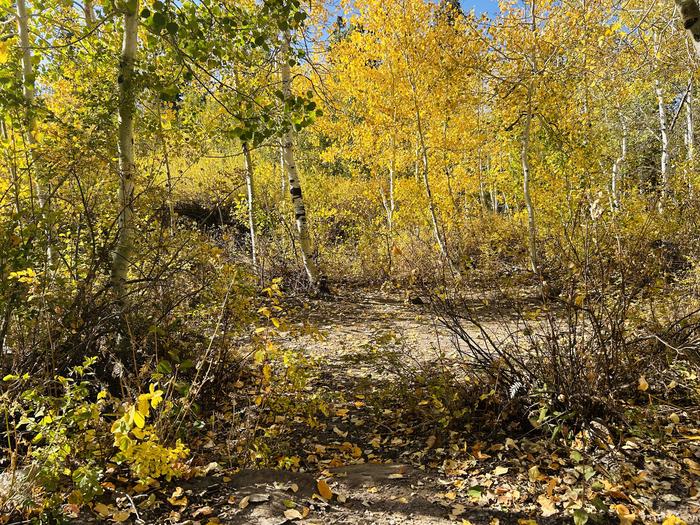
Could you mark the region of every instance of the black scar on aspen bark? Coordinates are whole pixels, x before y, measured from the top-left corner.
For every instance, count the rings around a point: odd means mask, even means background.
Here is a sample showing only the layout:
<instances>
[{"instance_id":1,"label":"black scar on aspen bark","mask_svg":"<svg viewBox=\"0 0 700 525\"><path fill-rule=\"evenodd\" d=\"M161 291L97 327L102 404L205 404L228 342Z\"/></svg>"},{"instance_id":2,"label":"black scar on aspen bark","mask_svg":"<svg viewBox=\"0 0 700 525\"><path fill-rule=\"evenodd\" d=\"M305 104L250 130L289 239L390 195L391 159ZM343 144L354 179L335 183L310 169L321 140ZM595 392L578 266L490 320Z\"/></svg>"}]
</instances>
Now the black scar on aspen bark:
<instances>
[{"instance_id":1,"label":"black scar on aspen bark","mask_svg":"<svg viewBox=\"0 0 700 525\"><path fill-rule=\"evenodd\" d=\"M291 189L290 187L290 193L292 196L293 197L302 197L302 192L301 188L296 187L292 187Z\"/></svg>"},{"instance_id":2,"label":"black scar on aspen bark","mask_svg":"<svg viewBox=\"0 0 700 525\"><path fill-rule=\"evenodd\" d=\"M298 213L296 214L295 215L295 219L298 220L306 217L305 213Z\"/></svg>"},{"instance_id":3,"label":"black scar on aspen bark","mask_svg":"<svg viewBox=\"0 0 700 525\"><path fill-rule=\"evenodd\" d=\"M700 10L696 2L689 2L683 4L681 10L681 15L683 19L684 23L684 27L686 30L691 28L697 22L700 17Z\"/></svg>"}]
</instances>

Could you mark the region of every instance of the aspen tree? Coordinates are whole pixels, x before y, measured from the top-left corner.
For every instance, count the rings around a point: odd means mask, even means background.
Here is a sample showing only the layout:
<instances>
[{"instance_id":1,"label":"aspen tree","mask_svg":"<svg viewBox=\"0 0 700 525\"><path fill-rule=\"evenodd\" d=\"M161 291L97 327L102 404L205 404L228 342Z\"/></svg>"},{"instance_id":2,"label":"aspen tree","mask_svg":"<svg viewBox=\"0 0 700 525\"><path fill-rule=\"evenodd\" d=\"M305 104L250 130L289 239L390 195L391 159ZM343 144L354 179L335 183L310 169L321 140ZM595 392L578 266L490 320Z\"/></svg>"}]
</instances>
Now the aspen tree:
<instances>
[{"instance_id":1,"label":"aspen tree","mask_svg":"<svg viewBox=\"0 0 700 525\"><path fill-rule=\"evenodd\" d=\"M532 48L530 57L531 67L530 77L527 89L527 98L525 114L525 118L521 140L521 162L523 177L523 191L528 220L528 244L531 266L531 270L535 273L539 273L539 265L536 240L537 234L535 215L535 210L532 201L530 189L531 169L529 159L529 154L531 134L531 129L533 113L532 101L535 87L535 77L537 73L536 50L536 31L537 33L535 0L531 0L531 29L532 40L531 44Z\"/></svg>"},{"instance_id":2,"label":"aspen tree","mask_svg":"<svg viewBox=\"0 0 700 525\"><path fill-rule=\"evenodd\" d=\"M293 141L293 131L290 126L283 134L282 141L283 158L288 180L289 188L295 215L295 219L304 268L313 287L320 286L320 273L314 260L301 184L298 175L294 156ZM280 70L284 100L288 100L291 96L290 45L290 35L288 30L283 32L281 47Z\"/></svg>"},{"instance_id":3,"label":"aspen tree","mask_svg":"<svg viewBox=\"0 0 700 525\"><path fill-rule=\"evenodd\" d=\"M655 83L655 92L657 100L658 115L659 121L659 136L661 145L660 160L660 193L658 203L658 210L662 213L669 194L669 177L668 173L669 161L669 141L667 119L663 91L658 80Z\"/></svg>"},{"instance_id":4,"label":"aspen tree","mask_svg":"<svg viewBox=\"0 0 700 525\"><path fill-rule=\"evenodd\" d=\"M126 291L125 287L133 249L134 224L133 223L135 182L136 170L134 150L134 127L133 123L136 106L135 65L138 43L138 0L134 0L124 5L124 24L118 83L119 87L118 165L119 177L118 201L120 208L118 218L118 234L112 262L112 283L118 299L122 300Z\"/></svg>"},{"instance_id":5,"label":"aspen tree","mask_svg":"<svg viewBox=\"0 0 700 525\"><path fill-rule=\"evenodd\" d=\"M244 141L242 144L242 149L244 160L244 165L246 185L249 231L251 246L251 258L253 266L257 269L256 240L255 215L255 204L253 180L253 163L248 142Z\"/></svg>"},{"instance_id":6,"label":"aspen tree","mask_svg":"<svg viewBox=\"0 0 700 525\"><path fill-rule=\"evenodd\" d=\"M45 223L47 267L52 268L55 262L50 220L51 204L51 185L44 181L39 159L36 153L37 143L35 135L36 123L34 108L35 100L35 75L31 47L29 25L29 17L25 0L16 0L16 16L21 54L23 97L25 108L25 140L27 145L29 162L28 173L34 171L34 182L37 192L38 203L41 209L41 214Z\"/></svg>"}]
</instances>

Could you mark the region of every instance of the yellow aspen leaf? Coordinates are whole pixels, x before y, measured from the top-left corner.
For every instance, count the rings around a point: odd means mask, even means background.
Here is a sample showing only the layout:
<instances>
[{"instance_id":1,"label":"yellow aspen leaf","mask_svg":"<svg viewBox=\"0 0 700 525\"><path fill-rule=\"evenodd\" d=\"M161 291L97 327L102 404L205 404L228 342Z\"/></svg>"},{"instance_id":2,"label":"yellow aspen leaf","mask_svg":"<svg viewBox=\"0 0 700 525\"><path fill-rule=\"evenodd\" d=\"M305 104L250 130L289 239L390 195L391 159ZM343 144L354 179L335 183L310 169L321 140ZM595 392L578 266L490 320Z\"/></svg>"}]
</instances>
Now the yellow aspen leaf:
<instances>
[{"instance_id":1,"label":"yellow aspen leaf","mask_svg":"<svg viewBox=\"0 0 700 525\"><path fill-rule=\"evenodd\" d=\"M150 411L149 394L142 394L138 396L137 403L137 412L141 414L145 418L150 415Z\"/></svg>"},{"instance_id":2,"label":"yellow aspen leaf","mask_svg":"<svg viewBox=\"0 0 700 525\"><path fill-rule=\"evenodd\" d=\"M662 525L687 525L686 521L672 514L670 515L669 515L663 520Z\"/></svg>"},{"instance_id":3,"label":"yellow aspen leaf","mask_svg":"<svg viewBox=\"0 0 700 525\"><path fill-rule=\"evenodd\" d=\"M644 376L643 375L639 377L638 390L642 391L643 392L647 391L649 387L648 383Z\"/></svg>"},{"instance_id":4,"label":"yellow aspen leaf","mask_svg":"<svg viewBox=\"0 0 700 525\"><path fill-rule=\"evenodd\" d=\"M331 500L333 495L332 491L326 481L321 479L322 480L318 480L317 485L318 492L321 497L326 500Z\"/></svg>"},{"instance_id":5,"label":"yellow aspen leaf","mask_svg":"<svg viewBox=\"0 0 700 525\"><path fill-rule=\"evenodd\" d=\"M135 425L139 428L143 428L145 425L145 419L143 415L137 410L134 410L133 415L133 421Z\"/></svg>"},{"instance_id":6,"label":"yellow aspen leaf","mask_svg":"<svg viewBox=\"0 0 700 525\"><path fill-rule=\"evenodd\" d=\"M630 525L636 521L636 515L629 510L624 504L618 504L613 507L618 516L620 525Z\"/></svg>"}]
</instances>

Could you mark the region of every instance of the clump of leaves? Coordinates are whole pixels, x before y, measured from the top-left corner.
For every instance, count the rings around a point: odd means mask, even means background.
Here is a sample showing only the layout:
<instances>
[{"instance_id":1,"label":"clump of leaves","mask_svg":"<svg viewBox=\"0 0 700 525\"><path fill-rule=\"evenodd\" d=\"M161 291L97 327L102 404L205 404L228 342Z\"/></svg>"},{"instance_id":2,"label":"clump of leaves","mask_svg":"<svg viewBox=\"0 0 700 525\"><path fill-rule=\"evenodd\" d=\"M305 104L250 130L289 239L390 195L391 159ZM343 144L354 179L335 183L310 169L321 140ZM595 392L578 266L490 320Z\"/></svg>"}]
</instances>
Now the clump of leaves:
<instances>
[{"instance_id":1,"label":"clump of leaves","mask_svg":"<svg viewBox=\"0 0 700 525\"><path fill-rule=\"evenodd\" d=\"M103 474L101 465L106 456L107 448L102 438L105 434L106 424L104 410L107 405L105 391L93 396L92 366L97 359L91 357L85 359L82 365L75 366L67 377L58 375L46 387L31 386L32 377L28 374L21 376L10 374L3 378L6 388L1 398L4 406L5 429L3 439L12 460L9 468L14 469L21 465L21 455L25 456L30 465L28 469L36 483L49 497L47 503L58 502L63 499L61 488L71 491L71 501L78 503L88 502L102 493L101 481ZM13 501L21 506L32 506L31 496L26 495L25 501Z\"/></svg>"},{"instance_id":2,"label":"clump of leaves","mask_svg":"<svg viewBox=\"0 0 700 525\"><path fill-rule=\"evenodd\" d=\"M190 452L178 438L174 447L169 447L162 444L156 431L153 426L146 423L151 414L151 408L156 409L163 402L163 391L150 384L148 393L140 394L135 404L129 404L125 407L124 414L112 424L111 431L114 437L114 445L119 451L114 458L117 463L126 462L134 473L141 481L163 477L169 481L183 472L183 466L181 462Z\"/></svg>"}]
</instances>

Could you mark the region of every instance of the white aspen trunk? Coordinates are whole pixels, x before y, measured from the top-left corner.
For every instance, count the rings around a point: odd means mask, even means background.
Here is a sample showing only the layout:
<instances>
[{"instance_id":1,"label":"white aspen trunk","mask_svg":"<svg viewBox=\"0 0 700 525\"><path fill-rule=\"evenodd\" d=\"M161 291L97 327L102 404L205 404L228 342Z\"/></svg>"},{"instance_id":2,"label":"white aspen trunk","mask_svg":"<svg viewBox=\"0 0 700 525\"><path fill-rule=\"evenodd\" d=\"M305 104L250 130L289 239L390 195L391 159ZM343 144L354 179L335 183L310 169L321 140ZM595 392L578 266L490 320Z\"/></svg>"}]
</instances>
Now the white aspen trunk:
<instances>
[{"instance_id":1,"label":"white aspen trunk","mask_svg":"<svg viewBox=\"0 0 700 525\"><path fill-rule=\"evenodd\" d=\"M248 223L251 247L251 259L253 267L257 270L256 230L255 227L255 206L253 181L254 177L254 169L248 142L242 140L242 151L243 155L247 198L248 218ZM239 78L237 70L234 68L234 86L237 91L239 88Z\"/></svg>"},{"instance_id":2,"label":"white aspen trunk","mask_svg":"<svg viewBox=\"0 0 700 525\"><path fill-rule=\"evenodd\" d=\"M698 56L700 56L700 9L696 0L675 0L676 5L680 8L680 12L684 27L690 34L693 40L694 47Z\"/></svg>"},{"instance_id":3,"label":"white aspen trunk","mask_svg":"<svg viewBox=\"0 0 700 525\"><path fill-rule=\"evenodd\" d=\"M395 167L395 156L394 141L392 137L392 158L390 162L388 173L388 200L381 183L380 184L380 194L386 215L387 228L390 235L393 230L393 216L395 209L394 187Z\"/></svg>"},{"instance_id":4,"label":"white aspen trunk","mask_svg":"<svg viewBox=\"0 0 700 525\"><path fill-rule=\"evenodd\" d=\"M627 149L627 128L623 118L621 118L622 132L620 156L614 161L612 169L611 186L611 193L612 209L619 209L619 196L621 176L621 168L626 159Z\"/></svg>"},{"instance_id":5,"label":"white aspen trunk","mask_svg":"<svg viewBox=\"0 0 700 525\"><path fill-rule=\"evenodd\" d=\"M253 179L254 177L252 160L248 143L243 141L242 146L243 152L247 195L249 231L251 242L251 256L253 265L257 270L256 232L255 223L255 205Z\"/></svg>"},{"instance_id":6,"label":"white aspen trunk","mask_svg":"<svg viewBox=\"0 0 700 525\"><path fill-rule=\"evenodd\" d=\"M134 139L133 122L135 111L135 63L138 44L138 0L133 10L124 13L123 41L120 60L119 79L119 116L118 139L120 183L118 193L118 200L120 208L118 219L118 234L112 262L112 283L115 291L120 300L124 297L129 265L133 247L133 227L135 177L136 171L134 152Z\"/></svg>"},{"instance_id":7,"label":"white aspen trunk","mask_svg":"<svg viewBox=\"0 0 700 525\"><path fill-rule=\"evenodd\" d=\"M528 109L525 117L525 121L521 143L521 162L523 174L523 188L524 198L528 219L528 246L531 265L531 269L535 274L539 273L539 268L536 241L537 232L536 227L535 212L531 197L530 184L531 171L529 161L529 154L532 113L531 101L533 88L532 81L528 88Z\"/></svg>"},{"instance_id":8,"label":"white aspen trunk","mask_svg":"<svg viewBox=\"0 0 700 525\"><path fill-rule=\"evenodd\" d=\"M668 166L669 162L669 140L668 136L666 112L663 96L663 91L658 80L655 83L655 90L657 99L660 130L661 149L660 170L660 195L658 203L658 210L662 212L668 197L669 193Z\"/></svg>"},{"instance_id":9,"label":"white aspen trunk","mask_svg":"<svg viewBox=\"0 0 700 525\"><path fill-rule=\"evenodd\" d=\"M417 138L416 143L415 153L414 168L414 176L417 183L420 183L420 151L419 142Z\"/></svg>"},{"instance_id":10,"label":"white aspen trunk","mask_svg":"<svg viewBox=\"0 0 700 525\"><path fill-rule=\"evenodd\" d=\"M392 137L392 155L389 173L389 197L388 222L388 228L390 232L393 230L393 215L396 208L395 197L395 175L396 153L395 137Z\"/></svg>"},{"instance_id":11,"label":"white aspen trunk","mask_svg":"<svg viewBox=\"0 0 700 525\"><path fill-rule=\"evenodd\" d=\"M484 169L481 151L479 150L477 155L478 157L478 173L479 195L480 212L482 216L487 208L487 201L486 190L484 182ZM465 205L465 210L467 209Z\"/></svg>"},{"instance_id":12,"label":"white aspen trunk","mask_svg":"<svg viewBox=\"0 0 700 525\"><path fill-rule=\"evenodd\" d=\"M45 184L41 179L36 151L37 144L34 133L36 124L34 115L35 89L35 75L32 60L30 37L28 24L29 18L26 6L25 0L17 0L16 6L17 16L17 23L21 53L23 96L25 107L25 141L28 147L28 156L31 166L28 166L28 171L35 170L34 185L36 189L38 202L41 209L41 214L45 223L45 232L47 240L47 266L53 269L55 257L52 242L52 229L48 218L51 205L50 201L51 189L49 184Z\"/></svg>"},{"instance_id":13,"label":"white aspen trunk","mask_svg":"<svg viewBox=\"0 0 700 525\"><path fill-rule=\"evenodd\" d=\"M686 182L688 190L688 197L692 199L694 195L694 190L692 174L694 173L695 164L694 161L694 131L693 108L693 85L692 80L689 86L685 103L686 115L686 127L685 134L686 156L688 164L686 171Z\"/></svg>"},{"instance_id":14,"label":"white aspen trunk","mask_svg":"<svg viewBox=\"0 0 700 525\"><path fill-rule=\"evenodd\" d=\"M312 250L302 190L295 163L293 147L293 132L291 128L282 136L283 159L288 178L289 190L292 200L304 267L311 283L315 288L320 282L320 274L312 256ZM280 65L283 95L286 101L291 95L291 74L289 62L289 51L290 39L289 32L285 30L282 41L281 58Z\"/></svg>"},{"instance_id":15,"label":"white aspen trunk","mask_svg":"<svg viewBox=\"0 0 700 525\"><path fill-rule=\"evenodd\" d=\"M531 269L535 274L539 274L539 263L537 251L537 233L535 211L532 201L530 189L530 183L531 171L529 161L529 153L532 117L532 101L534 89L534 78L537 73L535 45L533 41L533 47L531 59L532 63L531 79L528 86L527 97L527 108L524 127L521 142L521 162L523 174L523 191L528 219L528 246L531 265ZM532 0L531 7L531 29L534 40L536 31L535 0Z\"/></svg>"},{"instance_id":16,"label":"white aspen trunk","mask_svg":"<svg viewBox=\"0 0 700 525\"><path fill-rule=\"evenodd\" d=\"M686 116L686 127L685 140L687 160L692 163L694 156L694 124L692 111L693 99L693 85L691 81L686 98L685 104Z\"/></svg>"},{"instance_id":17,"label":"white aspen trunk","mask_svg":"<svg viewBox=\"0 0 700 525\"><path fill-rule=\"evenodd\" d=\"M284 149L282 143L280 143L280 158L281 180L281 189L282 199L286 198L287 184L287 176L284 158Z\"/></svg>"},{"instance_id":18,"label":"white aspen trunk","mask_svg":"<svg viewBox=\"0 0 700 525\"><path fill-rule=\"evenodd\" d=\"M390 144L391 152L391 156L388 173L388 201L385 195L383 189L380 184L381 196L387 219L387 227L390 234L393 230L393 216L395 209L395 191L394 187L396 156L396 138L394 133L391 138Z\"/></svg>"},{"instance_id":19,"label":"white aspen trunk","mask_svg":"<svg viewBox=\"0 0 700 525\"><path fill-rule=\"evenodd\" d=\"M416 119L420 144L422 165L422 177L428 201L428 206L434 233L440 252L443 257L447 258L447 252L445 244L439 229L439 225L429 180L429 167L427 149L424 138L422 127L422 122L416 101Z\"/></svg>"}]
</instances>

